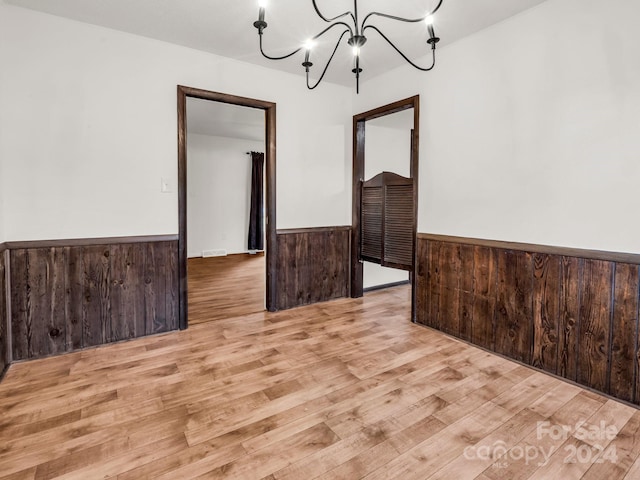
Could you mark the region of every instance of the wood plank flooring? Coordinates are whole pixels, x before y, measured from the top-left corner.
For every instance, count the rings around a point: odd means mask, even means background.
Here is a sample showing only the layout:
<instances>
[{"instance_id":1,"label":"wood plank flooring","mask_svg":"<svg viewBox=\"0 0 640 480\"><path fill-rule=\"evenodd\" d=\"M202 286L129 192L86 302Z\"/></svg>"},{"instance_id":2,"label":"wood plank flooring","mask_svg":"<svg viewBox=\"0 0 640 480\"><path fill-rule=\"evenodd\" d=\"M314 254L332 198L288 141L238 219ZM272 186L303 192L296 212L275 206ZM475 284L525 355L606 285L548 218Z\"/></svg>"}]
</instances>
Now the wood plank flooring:
<instances>
[{"instance_id":1,"label":"wood plank flooring","mask_svg":"<svg viewBox=\"0 0 640 480\"><path fill-rule=\"evenodd\" d=\"M266 271L266 263L264 253L254 255L242 254L219 257L199 258L192 258L188 260L188 296L189 324L193 325L204 322L214 321L244 314L259 312L265 310Z\"/></svg>"},{"instance_id":2,"label":"wood plank flooring","mask_svg":"<svg viewBox=\"0 0 640 480\"><path fill-rule=\"evenodd\" d=\"M219 479L479 479L640 479L640 411L409 322L409 288L401 287L367 294L364 298L339 300L277 313L262 312L194 325L190 329L30 362L14 364L0 386L0 479ZM590 427L602 435L585 435Z\"/></svg>"}]
</instances>

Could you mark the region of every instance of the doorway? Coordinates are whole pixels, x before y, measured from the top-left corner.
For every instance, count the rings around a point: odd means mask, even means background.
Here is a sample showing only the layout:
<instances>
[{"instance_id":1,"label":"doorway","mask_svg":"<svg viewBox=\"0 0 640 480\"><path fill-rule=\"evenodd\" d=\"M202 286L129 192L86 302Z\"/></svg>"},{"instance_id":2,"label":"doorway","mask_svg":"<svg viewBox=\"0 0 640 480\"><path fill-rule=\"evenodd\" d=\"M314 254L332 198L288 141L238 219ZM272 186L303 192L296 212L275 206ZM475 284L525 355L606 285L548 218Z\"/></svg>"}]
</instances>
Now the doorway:
<instances>
[{"instance_id":1,"label":"doorway","mask_svg":"<svg viewBox=\"0 0 640 480\"><path fill-rule=\"evenodd\" d=\"M265 274L263 196L264 186L263 170L265 142L264 112L258 109L194 98L187 98L187 215L188 297L189 321L191 325L265 311ZM250 225L255 230L249 243Z\"/></svg>"},{"instance_id":2,"label":"doorway","mask_svg":"<svg viewBox=\"0 0 640 480\"><path fill-rule=\"evenodd\" d=\"M189 191L188 173L189 165L187 148L188 124L189 115L186 109L195 108L202 102L215 102L223 113L235 112L237 114L242 110L232 110L236 107L258 110L258 114L262 116L264 133L262 142L264 154L264 203L265 265L262 269L266 294L264 304L269 311L274 311L276 307L276 294L275 261L276 256L275 201L275 103L268 102L182 86L178 86L178 185L179 239L178 256L180 288L179 292L180 328L184 330L188 326L189 295L188 256L197 256L196 250L204 251L206 256L222 255L224 248L217 248L213 242L208 250L200 247L207 242L219 241L221 236L228 235L220 230L216 241L210 232L196 232L197 241L188 242L188 207ZM239 153L245 156L244 162L252 162L247 149ZM253 257L253 270L259 269L258 257ZM228 262L227 268L238 268L237 262ZM235 280L242 287L243 278L240 274ZM203 276L203 270L198 268L197 276ZM216 304L210 308L220 309L222 304ZM224 291L220 290L216 294L224 296ZM226 129L233 121L226 121ZM202 144L206 144L207 139L200 139ZM221 171L220 175L224 177L225 173ZM195 215L192 208L190 214ZM252 274L248 271L244 274Z\"/></svg>"},{"instance_id":3,"label":"doorway","mask_svg":"<svg viewBox=\"0 0 640 480\"><path fill-rule=\"evenodd\" d=\"M365 267L368 271L369 287L372 283L397 284L404 283L408 280L411 285L411 319L415 322L415 273L416 263L415 259L417 227L417 204L419 153L419 96L415 96L353 116L353 145L352 232L351 273L351 296L355 298L363 296L365 290L364 277ZM392 272L379 266L365 264L361 250L363 240L362 235L362 190L364 182L380 171L393 171L408 178L412 185L410 198L412 203L413 217L410 227L412 235L410 256L413 260L408 276L400 271ZM400 149L401 155L408 154L407 164L396 166L394 161L374 156L375 148L367 143L367 131L372 144L380 140L380 136L390 136L384 143L384 150L401 136L391 130L397 129L407 133L406 146ZM385 133L381 128L390 129Z\"/></svg>"},{"instance_id":4,"label":"doorway","mask_svg":"<svg viewBox=\"0 0 640 480\"><path fill-rule=\"evenodd\" d=\"M365 182L369 181L381 172L390 172L401 176L410 178L411 150L413 123L413 109L408 109L366 121L365 159L364 176ZM365 293L370 291L409 283L409 270L387 267L375 262L365 261L363 265L363 289Z\"/></svg>"}]
</instances>

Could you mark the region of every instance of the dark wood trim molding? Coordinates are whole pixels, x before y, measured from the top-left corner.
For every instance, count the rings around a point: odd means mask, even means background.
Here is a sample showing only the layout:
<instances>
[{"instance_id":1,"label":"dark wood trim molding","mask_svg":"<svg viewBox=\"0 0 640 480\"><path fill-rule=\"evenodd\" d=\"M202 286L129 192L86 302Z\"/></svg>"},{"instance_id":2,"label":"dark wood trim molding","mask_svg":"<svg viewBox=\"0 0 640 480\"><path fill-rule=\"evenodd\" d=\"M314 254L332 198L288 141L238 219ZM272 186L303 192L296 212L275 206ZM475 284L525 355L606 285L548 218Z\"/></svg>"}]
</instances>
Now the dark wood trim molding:
<instances>
[{"instance_id":1,"label":"dark wood trim molding","mask_svg":"<svg viewBox=\"0 0 640 480\"><path fill-rule=\"evenodd\" d=\"M178 324L180 329L186 329L188 325L187 269L187 222L186 218L187 206L187 164L186 141L186 114L187 92L191 91L190 88L178 86L178 104L177 108L178 128L178 204L179 226L178 253L178 301L179 315Z\"/></svg>"},{"instance_id":2,"label":"dark wood trim molding","mask_svg":"<svg viewBox=\"0 0 640 480\"><path fill-rule=\"evenodd\" d=\"M353 161L352 184L352 220L351 243L350 294L352 298L363 297L363 264L359 260L361 241L361 208L362 194L360 186L364 179L365 153L365 137L366 119L362 119L354 115L353 122Z\"/></svg>"},{"instance_id":3,"label":"dark wood trim molding","mask_svg":"<svg viewBox=\"0 0 640 480\"><path fill-rule=\"evenodd\" d=\"M278 291L277 287L278 283L277 266L278 251L276 211L276 103L255 101L255 105L261 104L260 108L264 109L266 118L265 133L266 155L265 182L266 188L265 195L266 203L265 207L266 227L266 310L274 312L277 308Z\"/></svg>"},{"instance_id":4,"label":"dark wood trim molding","mask_svg":"<svg viewBox=\"0 0 640 480\"><path fill-rule=\"evenodd\" d=\"M199 98L200 99L209 100L228 104L260 109L267 111L275 106L275 103L256 99L217 92L179 85L178 87L178 91L183 93L185 97Z\"/></svg>"},{"instance_id":5,"label":"dark wood trim molding","mask_svg":"<svg viewBox=\"0 0 640 480\"><path fill-rule=\"evenodd\" d=\"M277 262L276 203L276 103L188 87L179 85L177 89L178 129L178 199L179 221L178 257L179 293L179 325L181 330L188 327L187 284L187 197L186 106L188 97L195 98L265 110L265 177L266 189L265 193L266 231L266 309L274 312L277 308Z\"/></svg>"},{"instance_id":6,"label":"dark wood trim molding","mask_svg":"<svg viewBox=\"0 0 640 480\"><path fill-rule=\"evenodd\" d=\"M419 104L419 95L418 95L404 99L379 107L373 109L360 114L354 115L354 121L358 121L362 120L366 121L375 119L384 116L403 111L407 109L415 107L416 104Z\"/></svg>"},{"instance_id":7,"label":"dark wood trim molding","mask_svg":"<svg viewBox=\"0 0 640 480\"><path fill-rule=\"evenodd\" d=\"M11 241L4 244L7 249L26 249L43 248L66 247L91 246L125 244L142 243L163 242L174 241L178 240L178 235L173 234L171 235L136 236L126 237L109 237L93 238L71 239L38 240L28 241Z\"/></svg>"},{"instance_id":8,"label":"dark wood trim molding","mask_svg":"<svg viewBox=\"0 0 640 480\"><path fill-rule=\"evenodd\" d=\"M513 242L452 236L424 233L418 233L419 239L478 246L511 250L523 251L534 253L591 259L614 262L619 262L640 265L640 254L604 251L567 247L551 246Z\"/></svg>"},{"instance_id":9,"label":"dark wood trim molding","mask_svg":"<svg viewBox=\"0 0 640 480\"><path fill-rule=\"evenodd\" d=\"M10 318L11 320L10 291L9 249L5 243L0 243L0 331L3 333L0 336L0 381L2 381L12 362L11 327Z\"/></svg>"},{"instance_id":10,"label":"dark wood trim molding","mask_svg":"<svg viewBox=\"0 0 640 480\"><path fill-rule=\"evenodd\" d=\"M319 233L326 232L347 231L351 230L351 226L338 226L316 227L295 228L289 229L278 229L277 232L278 235L294 234L301 233Z\"/></svg>"},{"instance_id":11,"label":"dark wood trim molding","mask_svg":"<svg viewBox=\"0 0 640 480\"><path fill-rule=\"evenodd\" d=\"M413 108L414 112L414 124L412 130L411 159L410 172L413 179L414 203L414 218L417 219L417 209L419 175L419 137L420 97L417 95L353 116L353 164L352 187L352 219L351 270L350 291L351 297L356 298L363 296L363 269L362 264L359 260L359 252L361 240L361 195L360 186L364 179L366 127L366 122L380 117ZM410 275L412 286L412 321L415 321L415 268L416 242L414 234L414 271ZM417 220L413 224L414 233L417 233Z\"/></svg>"},{"instance_id":12,"label":"dark wood trim molding","mask_svg":"<svg viewBox=\"0 0 640 480\"><path fill-rule=\"evenodd\" d=\"M413 263L414 267L412 272L410 272L410 281L412 286L411 297L411 319L415 324L416 318L416 285L417 259L417 229L419 189L419 143L420 121L420 106L419 95L413 98L414 126L411 132L411 166L410 175L413 179L413 193L414 211L413 220L414 218L413 229L414 234L413 243Z\"/></svg>"},{"instance_id":13,"label":"dark wood trim molding","mask_svg":"<svg viewBox=\"0 0 640 480\"><path fill-rule=\"evenodd\" d=\"M6 352L6 358L7 368L13 362L12 347L11 322L12 315L11 296L11 279L10 256L10 251L7 247L2 253L4 264L4 270L5 276L4 281L5 287L5 291L0 293L0 294L4 295L5 306L5 319L1 320L5 322L5 333L7 337L6 344L7 351Z\"/></svg>"}]
</instances>

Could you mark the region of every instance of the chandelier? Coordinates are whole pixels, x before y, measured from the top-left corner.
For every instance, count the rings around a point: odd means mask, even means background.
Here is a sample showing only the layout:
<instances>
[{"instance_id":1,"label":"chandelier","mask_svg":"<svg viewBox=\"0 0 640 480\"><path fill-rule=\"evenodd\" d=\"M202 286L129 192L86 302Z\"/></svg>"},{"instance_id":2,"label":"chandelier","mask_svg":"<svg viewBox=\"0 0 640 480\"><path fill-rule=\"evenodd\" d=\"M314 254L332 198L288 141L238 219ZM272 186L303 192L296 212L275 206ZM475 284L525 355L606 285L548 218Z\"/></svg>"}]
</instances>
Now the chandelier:
<instances>
[{"instance_id":1,"label":"chandelier","mask_svg":"<svg viewBox=\"0 0 640 480\"><path fill-rule=\"evenodd\" d=\"M316 0L311 1L318 16L329 25L292 52L281 56L271 56L265 53L263 46L263 34L267 26L265 15L267 0L258 0L259 8L258 20L253 23L254 27L258 29L260 51L263 56L270 60L281 60L291 57L304 49L304 61L301 65L305 68L307 88L311 90L315 89L323 79L344 37L348 36L347 44L352 48L354 60L354 67L351 72L355 74L356 86L356 92L359 93L359 79L363 70L360 66L360 57L361 49L367 41L365 33L368 29L376 32L408 63L415 68L422 71L430 71L435 65L435 50L440 38L435 35L433 24L433 16L439 9L444 0L439 0L434 9L419 18L411 19L374 11L369 13L360 21L358 6L358 1L354 0L354 9L331 18L324 16L317 5ZM432 52L432 63L424 68L414 62L393 43L391 39L376 26L372 22L376 17L380 17L406 23L416 23L423 22L427 25L428 37L426 41ZM341 31L331 54L318 79L314 84L310 84L309 75L312 66L311 53L316 41L331 31Z\"/></svg>"}]
</instances>

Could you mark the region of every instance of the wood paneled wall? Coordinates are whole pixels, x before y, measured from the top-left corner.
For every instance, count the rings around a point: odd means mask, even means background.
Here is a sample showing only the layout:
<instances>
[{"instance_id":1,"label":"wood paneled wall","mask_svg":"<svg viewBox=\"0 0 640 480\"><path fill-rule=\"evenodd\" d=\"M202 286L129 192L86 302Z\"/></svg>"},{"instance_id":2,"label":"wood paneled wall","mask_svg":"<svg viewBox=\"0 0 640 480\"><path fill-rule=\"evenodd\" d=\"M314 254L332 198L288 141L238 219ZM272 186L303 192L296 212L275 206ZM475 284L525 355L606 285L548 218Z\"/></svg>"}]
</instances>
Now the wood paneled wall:
<instances>
[{"instance_id":1,"label":"wood paneled wall","mask_svg":"<svg viewBox=\"0 0 640 480\"><path fill-rule=\"evenodd\" d=\"M324 227L292 230L278 230L277 235L277 270L278 310L349 296L350 227Z\"/></svg>"},{"instance_id":2,"label":"wood paneled wall","mask_svg":"<svg viewBox=\"0 0 640 480\"><path fill-rule=\"evenodd\" d=\"M416 292L416 321L501 354L629 402L640 404L640 381L638 374L640 354L638 348L639 272L640 256L530 245L514 244L420 234L418 238Z\"/></svg>"},{"instance_id":3,"label":"wood paneled wall","mask_svg":"<svg viewBox=\"0 0 640 480\"><path fill-rule=\"evenodd\" d=\"M5 261L5 254L6 248L4 244L0 244L0 379L2 379L4 373L10 362L10 355L9 334L7 326L8 319L7 314L6 296L7 294L7 284L5 280L5 274L6 270Z\"/></svg>"},{"instance_id":4,"label":"wood paneled wall","mask_svg":"<svg viewBox=\"0 0 640 480\"><path fill-rule=\"evenodd\" d=\"M125 239L111 244L62 245L59 241L50 246L24 245L10 248L11 318L11 341L14 360L33 359L112 342L178 329L178 312L177 241L138 241Z\"/></svg>"}]
</instances>

